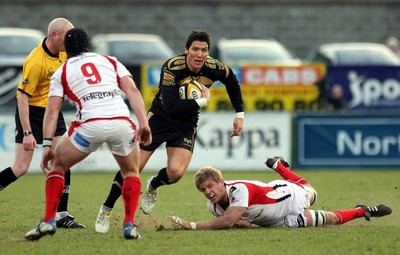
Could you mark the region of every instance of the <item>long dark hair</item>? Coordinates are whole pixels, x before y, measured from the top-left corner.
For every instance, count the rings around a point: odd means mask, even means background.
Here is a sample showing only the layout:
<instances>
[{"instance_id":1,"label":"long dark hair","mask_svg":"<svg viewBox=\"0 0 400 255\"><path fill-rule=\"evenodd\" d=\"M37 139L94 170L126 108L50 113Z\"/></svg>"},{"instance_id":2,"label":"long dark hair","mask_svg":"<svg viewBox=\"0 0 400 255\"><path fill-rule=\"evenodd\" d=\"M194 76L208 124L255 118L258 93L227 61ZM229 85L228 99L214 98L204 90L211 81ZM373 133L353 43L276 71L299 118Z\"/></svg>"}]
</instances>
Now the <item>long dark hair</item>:
<instances>
[{"instance_id":1,"label":"long dark hair","mask_svg":"<svg viewBox=\"0 0 400 255\"><path fill-rule=\"evenodd\" d=\"M66 33L64 43L68 59L69 58L79 55L85 52L89 52L91 47L90 39L89 38L85 30L81 28L72 28Z\"/></svg>"}]
</instances>

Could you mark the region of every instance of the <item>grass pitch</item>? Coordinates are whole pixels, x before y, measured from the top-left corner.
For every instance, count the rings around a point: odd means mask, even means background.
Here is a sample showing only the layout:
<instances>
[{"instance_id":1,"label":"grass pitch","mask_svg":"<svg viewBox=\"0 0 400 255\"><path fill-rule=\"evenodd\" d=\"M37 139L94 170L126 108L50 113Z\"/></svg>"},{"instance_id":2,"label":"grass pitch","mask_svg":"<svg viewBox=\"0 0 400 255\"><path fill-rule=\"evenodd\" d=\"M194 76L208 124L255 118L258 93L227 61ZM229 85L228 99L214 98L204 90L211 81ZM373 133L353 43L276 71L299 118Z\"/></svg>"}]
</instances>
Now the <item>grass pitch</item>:
<instances>
[{"instance_id":1,"label":"grass pitch","mask_svg":"<svg viewBox=\"0 0 400 255\"><path fill-rule=\"evenodd\" d=\"M393 212L389 217L373 218L368 222L363 219L358 219L341 226L296 229L284 228L268 229L262 228L203 231L192 231L174 230L167 216L176 215L188 220L199 221L211 219L206 207L206 200L193 184L193 172L188 172L180 182L174 185L161 187L159 194L159 199L152 215L148 216L138 211L136 217L136 223L140 225L141 240L125 240L122 235L123 206L121 198L115 206L110 230L107 234L97 234L94 229L94 224L99 208L106 198L115 173L73 173L69 207L69 211L81 223L86 224L86 229L73 230L59 229L54 236L46 236L36 242L24 241L23 236L29 230L44 216L44 186L45 176L40 174L28 174L0 192L0 254L86 254L212 254L308 254L400 254L400 171L391 170L351 171L330 171L296 171L309 180L319 193L319 198L313 208L326 210L349 209L360 203L371 205L382 203L392 206ZM225 179L247 179L267 181L280 178L275 172L223 172ZM145 171L142 175L142 185L144 186L148 177L155 173ZM161 225L170 230L155 231Z\"/></svg>"}]
</instances>

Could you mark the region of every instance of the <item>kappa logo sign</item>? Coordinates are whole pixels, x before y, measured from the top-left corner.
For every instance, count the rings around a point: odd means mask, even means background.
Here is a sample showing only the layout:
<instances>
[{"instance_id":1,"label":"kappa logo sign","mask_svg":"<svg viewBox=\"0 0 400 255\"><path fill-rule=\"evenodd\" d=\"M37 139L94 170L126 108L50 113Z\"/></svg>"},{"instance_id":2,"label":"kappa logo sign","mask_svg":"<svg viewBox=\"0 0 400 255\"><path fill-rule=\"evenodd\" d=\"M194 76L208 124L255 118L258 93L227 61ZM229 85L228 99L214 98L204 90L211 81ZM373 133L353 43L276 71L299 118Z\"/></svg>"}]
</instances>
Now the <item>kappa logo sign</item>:
<instances>
[{"instance_id":1,"label":"kappa logo sign","mask_svg":"<svg viewBox=\"0 0 400 255\"><path fill-rule=\"evenodd\" d=\"M262 150L268 148L279 148L282 146L280 142L282 138L278 129L274 128L246 128L240 137L232 139L231 134L232 130L229 128L225 129L216 127L212 129L211 133L202 131L202 126L206 124L200 121L197 136L196 144L204 149L218 149L225 150L226 158L234 158L235 156L234 152L237 150L245 151L247 157L253 157L256 150Z\"/></svg>"}]
</instances>

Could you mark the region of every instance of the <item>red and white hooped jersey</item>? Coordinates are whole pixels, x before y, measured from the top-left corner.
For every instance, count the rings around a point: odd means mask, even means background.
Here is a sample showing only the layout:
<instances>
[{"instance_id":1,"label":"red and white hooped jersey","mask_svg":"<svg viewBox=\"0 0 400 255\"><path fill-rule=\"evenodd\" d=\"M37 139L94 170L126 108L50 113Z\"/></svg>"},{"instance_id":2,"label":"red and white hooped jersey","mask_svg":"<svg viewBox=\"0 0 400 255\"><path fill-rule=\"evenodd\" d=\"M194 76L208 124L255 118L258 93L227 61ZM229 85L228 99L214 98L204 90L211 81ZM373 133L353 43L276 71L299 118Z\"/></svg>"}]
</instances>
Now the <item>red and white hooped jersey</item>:
<instances>
[{"instance_id":1,"label":"red and white hooped jersey","mask_svg":"<svg viewBox=\"0 0 400 255\"><path fill-rule=\"evenodd\" d=\"M131 75L127 68L119 62L116 58L95 53L89 52L69 59L55 72L51 79L49 96L55 96L64 97L65 95L74 103L77 108L76 121L83 121L94 118L108 118L118 116L124 116L129 117L130 113L129 109L123 99L122 92L119 87L119 79L125 76Z\"/></svg>"},{"instance_id":2,"label":"red and white hooped jersey","mask_svg":"<svg viewBox=\"0 0 400 255\"><path fill-rule=\"evenodd\" d=\"M253 224L264 227L282 227L284 226L297 227L297 217L302 214L304 209L310 206L309 197L309 193L303 187L288 181L280 180L275 180L268 183L264 183L259 181L239 180L235 181L225 181L226 190L228 195L229 206L237 206L248 208L241 218L247 220ZM208 200L208 210L214 215L218 217L223 215L225 211L219 204L215 204ZM299 222L299 226L304 223Z\"/></svg>"}]
</instances>

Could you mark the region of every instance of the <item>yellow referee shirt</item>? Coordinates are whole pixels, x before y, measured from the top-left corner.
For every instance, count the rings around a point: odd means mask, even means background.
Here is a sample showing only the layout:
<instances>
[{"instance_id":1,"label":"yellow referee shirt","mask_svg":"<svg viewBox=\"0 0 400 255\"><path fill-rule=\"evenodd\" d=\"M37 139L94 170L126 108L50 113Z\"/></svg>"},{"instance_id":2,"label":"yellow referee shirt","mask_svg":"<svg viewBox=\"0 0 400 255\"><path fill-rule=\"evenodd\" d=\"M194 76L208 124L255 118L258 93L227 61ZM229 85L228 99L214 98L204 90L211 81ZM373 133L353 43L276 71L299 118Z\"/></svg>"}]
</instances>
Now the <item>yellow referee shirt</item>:
<instances>
[{"instance_id":1,"label":"yellow referee shirt","mask_svg":"<svg viewBox=\"0 0 400 255\"><path fill-rule=\"evenodd\" d=\"M54 73L66 60L66 52L60 52L57 56L51 53L45 44L45 40L42 41L28 56L25 61L23 67L22 77L17 90L17 98L19 97L21 92L26 93L29 97L29 105L46 108L48 102L48 96L51 78Z\"/></svg>"}]
</instances>

